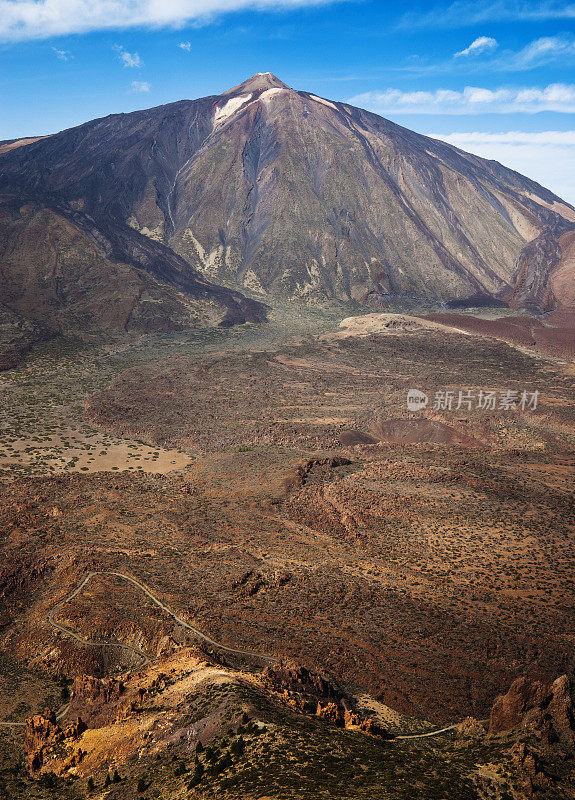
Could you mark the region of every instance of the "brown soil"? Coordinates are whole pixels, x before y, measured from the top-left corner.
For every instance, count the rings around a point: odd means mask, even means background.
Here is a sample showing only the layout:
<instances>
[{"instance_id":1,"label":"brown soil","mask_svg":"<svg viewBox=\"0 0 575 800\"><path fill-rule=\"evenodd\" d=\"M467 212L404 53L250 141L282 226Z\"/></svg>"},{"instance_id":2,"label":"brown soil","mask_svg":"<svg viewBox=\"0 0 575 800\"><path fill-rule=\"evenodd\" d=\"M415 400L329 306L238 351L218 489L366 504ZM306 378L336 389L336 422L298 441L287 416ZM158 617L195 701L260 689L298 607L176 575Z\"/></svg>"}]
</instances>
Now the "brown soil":
<instances>
[{"instance_id":1,"label":"brown soil","mask_svg":"<svg viewBox=\"0 0 575 800\"><path fill-rule=\"evenodd\" d=\"M285 346L277 352L230 352L145 365L129 370L91 400L89 414L100 426L168 447L193 448L201 455L183 476L99 473L19 480L2 488L6 612L2 646L21 662L57 674L75 675L80 668L104 672L122 661L114 647L85 649L49 627L46 614L90 571L119 571L145 583L172 610L223 644L292 659L367 691L394 709L446 721L470 713L482 717L492 701L521 671L548 681L569 667L572 641L573 557L572 477L573 381L554 361L532 357L498 341L436 330L380 334ZM169 615L147 612L134 592L117 593L110 581L91 584L65 610L65 625L85 638L115 634L153 655L164 636L183 641L188 635ZM431 410L410 415L406 408L407 389L418 386L430 395L443 388L541 391L537 411Z\"/></svg>"},{"instance_id":2,"label":"brown soil","mask_svg":"<svg viewBox=\"0 0 575 800\"><path fill-rule=\"evenodd\" d=\"M575 357L575 324L573 320L573 310L561 309L545 318L543 322L533 317L503 317L495 320L482 318L469 315L444 313L427 315L425 318L468 331L477 335L484 336L508 342L514 345L535 349L547 355L567 359ZM564 278L567 283L572 280L572 264Z\"/></svg>"}]
</instances>

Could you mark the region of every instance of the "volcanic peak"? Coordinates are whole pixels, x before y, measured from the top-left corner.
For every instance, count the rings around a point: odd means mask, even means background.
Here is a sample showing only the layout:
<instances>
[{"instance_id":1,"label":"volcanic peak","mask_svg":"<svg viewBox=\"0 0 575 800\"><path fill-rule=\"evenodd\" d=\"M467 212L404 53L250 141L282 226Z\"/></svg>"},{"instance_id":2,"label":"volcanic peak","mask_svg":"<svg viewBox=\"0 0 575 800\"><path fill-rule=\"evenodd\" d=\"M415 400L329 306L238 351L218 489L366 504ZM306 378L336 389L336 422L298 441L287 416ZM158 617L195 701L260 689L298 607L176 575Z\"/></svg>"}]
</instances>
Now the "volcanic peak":
<instances>
[{"instance_id":1,"label":"volcanic peak","mask_svg":"<svg viewBox=\"0 0 575 800\"><path fill-rule=\"evenodd\" d=\"M224 96L249 93L256 94L274 88L286 89L290 88L278 78L270 72L264 73L257 73L243 82L223 93Z\"/></svg>"}]
</instances>

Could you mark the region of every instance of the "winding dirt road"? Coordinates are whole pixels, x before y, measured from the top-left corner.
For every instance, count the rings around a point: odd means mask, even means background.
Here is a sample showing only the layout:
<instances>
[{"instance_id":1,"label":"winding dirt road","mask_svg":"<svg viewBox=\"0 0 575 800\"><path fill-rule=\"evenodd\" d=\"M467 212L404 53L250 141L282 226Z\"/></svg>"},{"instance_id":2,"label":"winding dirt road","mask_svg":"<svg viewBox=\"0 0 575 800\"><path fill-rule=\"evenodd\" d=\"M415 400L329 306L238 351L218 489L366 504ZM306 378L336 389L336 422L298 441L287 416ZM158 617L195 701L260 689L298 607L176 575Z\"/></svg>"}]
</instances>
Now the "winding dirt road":
<instances>
[{"instance_id":1,"label":"winding dirt road","mask_svg":"<svg viewBox=\"0 0 575 800\"><path fill-rule=\"evenodd\" d=\"M246 656L274 664L280 660L273 656L228 646L218 642L206 634L202 632L177 615L154 595L148 587L132 577L123 573L108 571L94 571L88 573L73 590L50 611L47 617L48 623L61 633L72 638L83 645L94 647L113 646L129 651L141 659L141 663L137 665L137 669L150 663L149 657L139 648L106 640L88 640L81 637L73 631L56 621L55 617L65 604L77 596L94 576L102 575L116 577L126 581L139 590L157 606L173 619L178 625L190 631L201 640L222 651ZM458 726L456 722L440 729L420 734L398 735L394 736L392 740L409 740L433 737L452 730ZM8 727L12 728L25 727L25 722L0 722L0 727ZM57 715L58 720L64 717L68 710L69 704L60 708Z\"/></svg>"},{"instance_id":2,"label":"winding dirt road","mask_svg":"<svg viewBox=\"0 0 575 800\"><path fill-rule=\"evenodd\" d=\"M273 664L278 663L279 659L270 655L228 646L218 642L202 632L177 615L157 598L146 586L132 577L123 573L108 571L95 571L87 573L76 588L54 607L49 613L47 619L48 623L57 630L84 645L97 647L110 646L117 647L132 653L141 659L138 669L150 663L148 655L138 648L106 640L88 640L81 637L73 631L57 622L55 618L64 605L78 595L94 576L102 575L117 577L131 584L141 592L175 621L180 626L190 631L201 640L222 651L258 659Z\"/></svg>"}]
</instances>

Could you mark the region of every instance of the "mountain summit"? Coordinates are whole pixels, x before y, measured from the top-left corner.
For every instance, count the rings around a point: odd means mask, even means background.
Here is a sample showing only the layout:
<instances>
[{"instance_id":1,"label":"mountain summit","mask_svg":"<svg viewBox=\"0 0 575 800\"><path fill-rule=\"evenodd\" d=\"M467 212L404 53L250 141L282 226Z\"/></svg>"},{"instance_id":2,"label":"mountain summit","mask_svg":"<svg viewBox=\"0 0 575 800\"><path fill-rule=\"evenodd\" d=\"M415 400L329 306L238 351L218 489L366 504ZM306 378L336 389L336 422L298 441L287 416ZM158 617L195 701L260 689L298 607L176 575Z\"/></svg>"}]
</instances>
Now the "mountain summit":
<instances>
[{"instance_id":1,"label":"mountain summit","mask_svg":"<svg viewBox=\"0 0 575 800\"><path fill-rule=\"evenodd\" d=\"M218 320L216 309L222 307L224 324L265 318L265 307L245 298L241 292L256 293L271 303L280 298L338 299L380 303L397 296L464 304L471 298L541 312L560 304L552 277L561 260L561 236L575 229L575 210L545 188L509 169L408 130L367 111L290 88L271 73L259 73L222 94L131 113L111 115L39 140L25 139L0 146L0 241L4 249L0 302L7 337L28 339L30 325L39 337L75 330L180 328Z\"/></svg>"},{"instance_id":2,"label":"mountain summit","mask_svg":"<svg viewBox=\"0 0 575 800\"><path fill-rule=\"evenodd\" d=\"M273 88L288 89L289 87L269 71L264 73L257 73L237 86L233 87L223 94L230 95L240 94L248 92L253 93L259 93Z\"/></svg>"}]
</instances>

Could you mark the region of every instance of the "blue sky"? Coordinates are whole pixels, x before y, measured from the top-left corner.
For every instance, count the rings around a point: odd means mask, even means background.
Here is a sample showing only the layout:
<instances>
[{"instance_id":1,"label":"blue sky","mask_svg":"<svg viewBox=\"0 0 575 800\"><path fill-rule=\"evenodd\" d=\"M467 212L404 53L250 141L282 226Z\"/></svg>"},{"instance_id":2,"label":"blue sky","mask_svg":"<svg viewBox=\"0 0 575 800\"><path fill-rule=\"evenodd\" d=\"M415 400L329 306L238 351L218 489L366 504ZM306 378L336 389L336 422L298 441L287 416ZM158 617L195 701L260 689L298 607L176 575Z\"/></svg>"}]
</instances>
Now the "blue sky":
<instances>
[{"instance_id":1,"label":"blue sky","mask_svg":"<svg viewBox=\"0 0 575 800\"><path fill-rule=\"evenodd\" d=\"M463 0L413 3L366 0L321 1L297 0L246 2L242 0L0 0L0 139L50 133L108 113L131 110L221 92L256 72L271 71L293 87L364 106L417 131L445 138L462 148L499 160L543 183L575 204L575 3L562 0Z\"/></svg>"}]
</instances>

